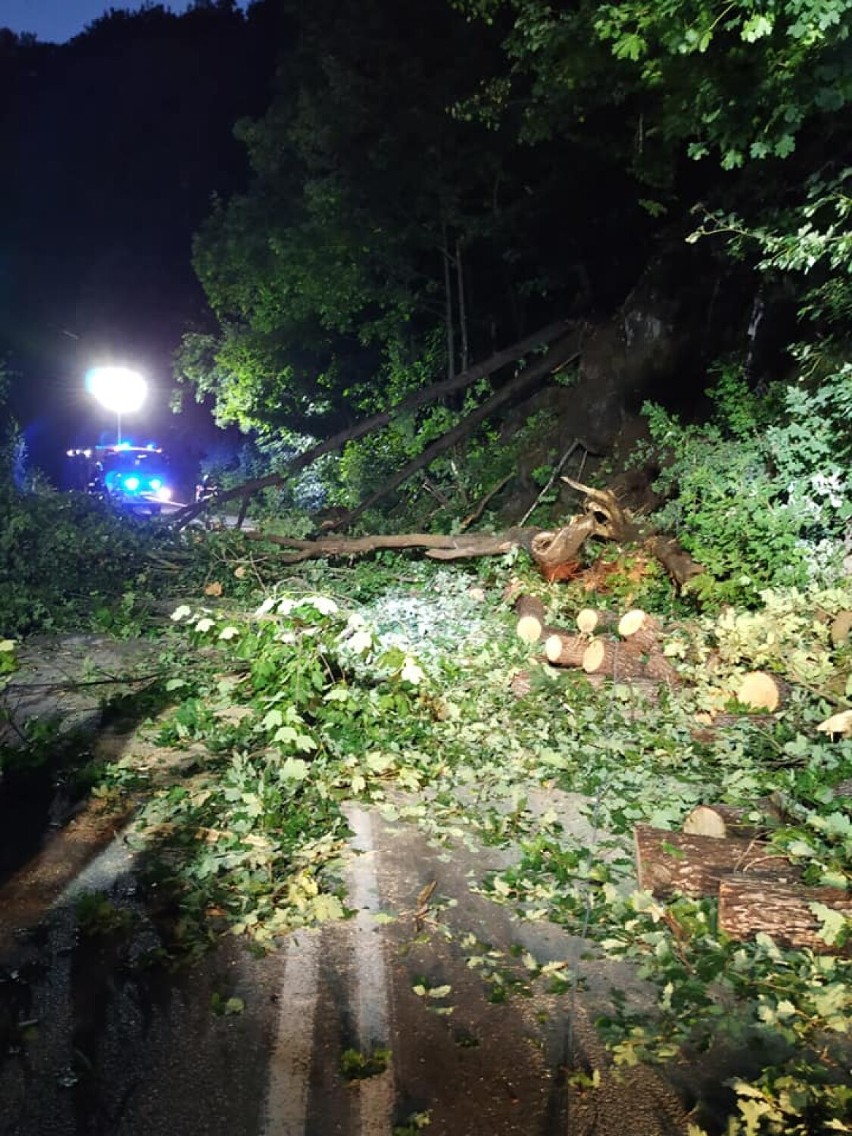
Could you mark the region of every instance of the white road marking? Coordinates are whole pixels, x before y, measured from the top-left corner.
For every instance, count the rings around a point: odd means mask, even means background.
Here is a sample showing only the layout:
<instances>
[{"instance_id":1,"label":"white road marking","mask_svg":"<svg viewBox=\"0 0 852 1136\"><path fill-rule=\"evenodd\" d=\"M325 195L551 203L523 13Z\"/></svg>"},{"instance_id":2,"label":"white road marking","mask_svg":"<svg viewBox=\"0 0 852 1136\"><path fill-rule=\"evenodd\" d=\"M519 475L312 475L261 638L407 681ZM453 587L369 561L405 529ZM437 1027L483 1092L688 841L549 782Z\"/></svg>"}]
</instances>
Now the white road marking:
<instances>
[{"instance_id":1,"label":"white road marking","mask_svg":"<svg viewBox=\"0 0 852 1136\"><path fill-rule=\"evenodd\" d=\"M388 986L380 927L374 920L380 909L380 897L375 867L375 848L370 814L356 805L351 805L344 810L354 835L351 845L357 854L353 857L349 871L349 899L357 913L352 923L354 960L355 1012L359 1046L362 1053L369 1053L378 1048L387 1048L389 1040L389 1011ZM394 1072L391 1058L384 1073L359 1081L360 1127L361 1136L391 1136L394 1101Z\"/></svg>"},{"instance_id":2,"label":"white road marking","mask_svg":"<svg viewBox=\"0 0 852 1136\"><path fill-rule=\"evenodd\" d=\"M304 1136L308 1112L309 1084L314 1042L314 1025L318 994L320 931L313 930L293 933L288 944L282 984L279 993L279 1019L275 1046L270 1058L266 1109L263 1136Z\"/></svg>"}]
</instances>

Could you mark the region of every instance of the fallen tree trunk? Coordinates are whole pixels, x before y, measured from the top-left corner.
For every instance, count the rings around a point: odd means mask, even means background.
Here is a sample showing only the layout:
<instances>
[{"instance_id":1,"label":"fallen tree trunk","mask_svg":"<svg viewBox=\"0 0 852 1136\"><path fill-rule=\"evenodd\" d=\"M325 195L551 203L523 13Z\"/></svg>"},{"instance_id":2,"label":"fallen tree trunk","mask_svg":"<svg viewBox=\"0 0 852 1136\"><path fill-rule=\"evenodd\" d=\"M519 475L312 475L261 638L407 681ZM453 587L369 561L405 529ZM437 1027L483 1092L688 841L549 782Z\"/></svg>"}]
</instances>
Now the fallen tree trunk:
<instances>
[{"instance_id":1,"label":"fallen tree trunk","mask_svg":"<svg viewBox=\"0 0 852 1136\"><path fill-rule=\"evenodd\" d=\"M673 832L641 824L635 826L634 833L637 873L639 887L658 896L668 896L679 893L689 896L711 896L717 894L721 880L733 872L771 875L774 882L780 884L798 882L801 874L799 869L765 842L735 838L719 838Z\"/></svg>"},{"instance_id":2,"label":"fallen tree trunk","mask_svg":"<svg viewBox=\"0 0 852 1136\"><path fill-rule=\"evenodd\" d=\"M289 461L282 472L256 479L217 494L213 502L215 506L238 499L244 502L256 492L284 484L288 479L326 454L341 450L345 445L387 425L396 417L412 411L448 395L463 390L480 379L492 374L543 344L550 343L573 328L578 328L576 321L564 320L555 322L460 373L428 387L414 392L391 408L361 420L350 427L323 441ZM173 522L178 528L182 528L209 507L209 503L198 503L187 507L174 515Z\"/></svg>"},{"instance_id":3,"label":"fallen tree trunk","mask_svg":"<svg viewBox=\"0 0 852 1136\"><path fill-rule=\"evenodd\" d=\"M535 529L516 529L497 534L477 533L450 535L419 533L374 535L355 538L329 537L316 540L307 540L272 534L249 532L243 534L246 539L271 543L294 551L281 556L283 563L294 563L325 557L354 557L378 550L419 548L426 549L426 556L447 560L489 555L502 555L518 547L528 548L533 535L541 530Z\"/></svg>"},{"instance_id":4,"label":"fallen tree trunk","mask_svg":"<svg viewBox=\"0 0 852 1136\"><path fill-rule=\"evenodd\" d=\"M606 516L601 511L601 501L615 501L614 495L607 491L589 490L590 496L583 514L573 517L566 526L553 531L519 526L497 534L464 533L451 536L422 533L380 535L351 538L332 536L311 540L259 533L244 534L251 539L266 541L295 550L282 558L287 564L328 556L356 556L383 549L425 548L430 558L447 560L487 555L501 555L520 547L529 553L548 582L571 578L580 572L579 554L584 544L592 535L608 539L622 539L613 534ZM430 447L414 464L427 464L436 451ZM376 495L341 521L344 525L357 515L361 508L377 500ZM388 491L405 478L400 475L385 486L382 492ZM434 445L441 446L454 436L452 431ZM487 403L475 413L486 412ZM413 467L409 466L404 473L409 476ZM469 417L459 428L471 422Z\"/></svg>"},{"instance_id":5,"label":"fallen tree trunk","mask_svg":"<svg viewBox=\"0 0 852 1136\"><path fill-rule=\"evenodd\" d=\"M577 348L579 335L575 334L554 344L540 361L525 368L455 426L424 449L417 457L385 481L382 487L362 502L341 521L340 527L346 527L420 470L425 468L441 454L465 438L480 424L493 415L497 409L516 398L525 388L545 375L561 369L569 363L580 357Z\"/></svg>"},{"instance_id":6,"label":"fallen tree trunk","mask_svg":"<svg viewBox=\"0 0 852 1136\"><path fill-rule=\"evenodd\" d=\"M782 945L798 948L808 948L819 953L836 953L837 949L820 934L822 922L812 909L812 905L818 904L840 914L846 919L852 918L852 894L842 889L821 887L807 887L794 883L780 883L774 880L735 873L722 878L719 885L719 928L732 938L739 940L750 938L759 933L766 933Z\"/></svg>"}]
</instances>

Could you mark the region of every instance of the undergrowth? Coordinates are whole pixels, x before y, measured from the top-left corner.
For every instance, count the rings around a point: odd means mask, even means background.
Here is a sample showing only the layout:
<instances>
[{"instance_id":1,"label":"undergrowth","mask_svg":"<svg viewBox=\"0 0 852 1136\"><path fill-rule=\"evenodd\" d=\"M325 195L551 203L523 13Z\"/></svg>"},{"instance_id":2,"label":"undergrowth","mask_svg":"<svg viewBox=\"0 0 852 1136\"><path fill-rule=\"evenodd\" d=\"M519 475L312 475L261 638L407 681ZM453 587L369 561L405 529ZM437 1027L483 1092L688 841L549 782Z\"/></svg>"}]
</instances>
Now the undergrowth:
<instances>
[{"instance_id":1,"label":"undergrowth","mask_svg":"<svg viewBox=\"0 0 852 1136\"><path fill-rule=\"evenodd\" d=\"M439 568L386 553L369 563L282 569L274 551L234 535L171 535L102 514L95 503L70 497L7 495L12 523L0 536L3 594L0 663L12 670L16 635L72 623L147 631L148 594L166 588L176 600L162 636L157 708L139 732L159 756L143 758L132 748L105 768L96 793L140 802L132 837L150 893L170 916L172 951L192 955L224 935L239 935L259 949L272 949L291 929L349 916L340 865L349 834L342 806L357 799L445 844L491 844L514 850L512 866L474 882L479 892L526 922L550 921L587 940L592 957L573 974L521 959L527 977L516 981L472 935L461 942L493 1000L506 999L534 978L547 977L558 991L575 989L593 960L627 960L655 991L655 1005L640 1010L618 995L598 1024L616 1065L702 1059L727 1048L751 1053L754 1067L732 1079L728 1134L849 1132L848 1034L852 1008L849 924L828 906L817 908L824 953L786 948L764 934L740 943L720 932L715 900L659 899L637 889L630 835L638 822L676 831L695 804L713 801L752 808L763 798L782 803L769 841L802 868L805 883L848 890L852 864L852 740L816 730L826 715L851 706L850 648L829 638L829 618L852 607L852 586L836 572L848 510L848 469L832 463L847 445L848 372L840 370L818 390L776 391L779 410L770 421L739 382L724 376L717 393L718 421L699 431L651 410L653 434L671 458L660 487L670 495L661 517L708 570L685 596L676 596L663 575L620 562L600 579L608 592L589 596L579 584L548 587L530 579L518 554L468 570ZM575 672L554 670L515 636L505 597L521 586L539 591L554 622L569 626L579 607L645 605L671 626L663 646L684 681L649 695L620 677L599 690ZM747 715L734 696L744 672L766 669L790 688L782 713ZM583 809L587 826L580 836L563 825L557 804L569 797ZM708 1121L698 1109L690 1131L697 1136Z\"/></svg>"},{"instance_id":2,"label":"undergrowth","mask_svg":"<svg viewBox=\"0 0 852 1136\"><path fill-rule=\"evenodd\" d=\"M349 915L339 867L348 832L341 805L356 798L448 845L471 841L515 848L513 866L477 881L479 891L526 921L551 921L587 938L599 957L630 961L657 991L656 1006L642 1012L618 997L599 1025L616 1065L680 1060L734 1046L763 1054L756 1071L734 1080L731 1133L842 1131L850 1094L843 1072L852 1002L848 926L829 909L822 912L826 954L784 948L765 935L737 943L719 931L714 900L659 900L636 889L630 834L639 821L677 830L694 804L715 801L752 807L761 798L783 799L786 817L770 833L771 842L803 868L808 884L848 887L852 847L847 781L852 773L852 741L827 738L814 729L829 709L852 695L849 683L833 683L846 655L828 639L824 614L852 605L850 588L765 594L763 607L737 620L726 614L692 622L683 651L674 633L672 654L687 682L650 699L624 681L595 693L584 678L541 665L535 651L515 639L501 595L514 582L517 565L491 565L479 575L408 563L404 583L372 585L367 565L337 575L333 588L317 591L321 569L292 571L251 611L232 599L217 607L187 602L172 614L171 710L150 722L143 732L174 758L142 768L132 754L107 769L102 792L120 792L125 784L146 797L134 836L151 880L179 913L175 944L185 950L202 949L220 934L236 934L267 950L292 928ZM798 683L782 715L764 719L742 713L724 730L696 731L695 719L734 683L756 664ZM558 809L533 809L529 800L542 791L558 803L561 794L581 795L592 836L575 837L560 823ZM504 1000L522 987L474 945L469 951L492 1000ZM532 970L567 991L576 979L534 964ZM564 620L574 594L570 588L549 591ZM519 671L527 676L529 693L519 698L508 693Z\"/></svg>"}]
</instances>

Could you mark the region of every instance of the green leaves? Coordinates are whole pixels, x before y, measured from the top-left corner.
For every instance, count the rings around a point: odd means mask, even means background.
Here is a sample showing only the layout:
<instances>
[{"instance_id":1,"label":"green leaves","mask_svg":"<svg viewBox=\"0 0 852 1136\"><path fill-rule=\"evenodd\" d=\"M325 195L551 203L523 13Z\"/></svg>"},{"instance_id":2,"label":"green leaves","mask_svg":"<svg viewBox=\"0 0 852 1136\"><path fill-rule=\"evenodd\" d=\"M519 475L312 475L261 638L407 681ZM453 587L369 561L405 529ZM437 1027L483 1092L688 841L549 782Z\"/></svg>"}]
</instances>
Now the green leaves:
<instances>
[{"instance_id":1,"label":"green leaves","mask_svg":"<svg viewBox=\"0 0 852 1136\"><path fill-rule=\"evenodd\" d=\"M669 899L636 891L631 834L637 820L677 829L694 803L719 800L752 806L759 797L782 801L790 821L772 828L773 845L800 860L815 883L847 884L850 862L849 823L832 789L846 773L852 741L832 742L814 729L824 716L820 698L802 689L777 720L744 720L696 742L695 713L713 682L757 658L781 677L827 683L838 671L824 619L813 616L852 606L848 587L762 592L757 609L691 619L674 657L693 681L651 702L626 683L600 693L568 673L542 670L526 697L508 698L509 680L519 667L538 668L528 647L510 636L503 613L471 594L470 577L443 569L408 565L403 586L397 561L386 577L360 564L346 571L346 587L370 600L363 606L318 593L306 568L247 615L222 609L206 614L190 604L171 630L187 644L179 670L190 694L172 714L171 741L194 743L179 753L145 812L153 857L161 857L158 886L180 909L182 926L203 941L226 930L267 948L290 930L350 915L337 875L346 835L339 802L357 796L397 826L417 825L434 844L499 846L502 870L469 882L471 891L503 906L512 919L540 925L551 922L584 939L594 967L616 963L640 975L650 996L640 1007L616 996L599 1026L617 1064L664 1061L729 1043L779 1057L737 1088L741 1109L730 1124L789 1132L830 1129L848 1102L800 1057L819 1047L822 1061L834 1061L850 1018L850 966L843 956L785 949L766 934L739 944L719 933L715 900ZM485 999L497 1003L544 988L554 995L578 989L587 959L538 958L538 947L500 951L463 927L457 944ZM767 428L735 383L722 394L731 431L746 447ZM453 991L437 972L412 980L412 996L430 1014L453 1015ZM827 946L839 951L848 931L833 908L814 905ZM517 563L488 578L494 594L524 567ZM567 620L581 595L567 586L556 598ZM368 1066L370 1054L352 1056L353 1075ZM440 903L431 896L425 923L434 925ZM705 451L688 449L699 478ZM231 641L219 637L223 625L239 629ZM705 471L704 483L712 500L718 488ZM213 624L199 634L196 613ZM362 633L370 638L362 651L352 641ZM677 426L658 422L676 442Z\"/></svg>"}]
</instances>

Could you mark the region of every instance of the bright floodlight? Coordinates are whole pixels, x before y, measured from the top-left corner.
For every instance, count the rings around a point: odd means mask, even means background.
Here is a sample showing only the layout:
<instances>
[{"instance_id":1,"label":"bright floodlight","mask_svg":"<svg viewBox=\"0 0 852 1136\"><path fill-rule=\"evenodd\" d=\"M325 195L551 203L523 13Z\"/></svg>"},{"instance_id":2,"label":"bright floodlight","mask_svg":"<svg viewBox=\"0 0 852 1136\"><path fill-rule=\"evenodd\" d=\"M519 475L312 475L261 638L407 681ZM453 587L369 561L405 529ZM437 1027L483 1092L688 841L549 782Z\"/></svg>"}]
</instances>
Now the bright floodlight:
<instances>
[{"instance_id":1,"label":"bright floodlight","mask_svg":"<svg viewBox=\"0 0 852 1136\"><path fill-rule=\"evenodd\" d=\"M121 414L137 411L144 401L147 391L146 381L141 374L129 368L117 366L99 366L91 369L86 376L86 388L100 404L117 415L117 442L121 443Z\"/></svg>"}]
</instances>

